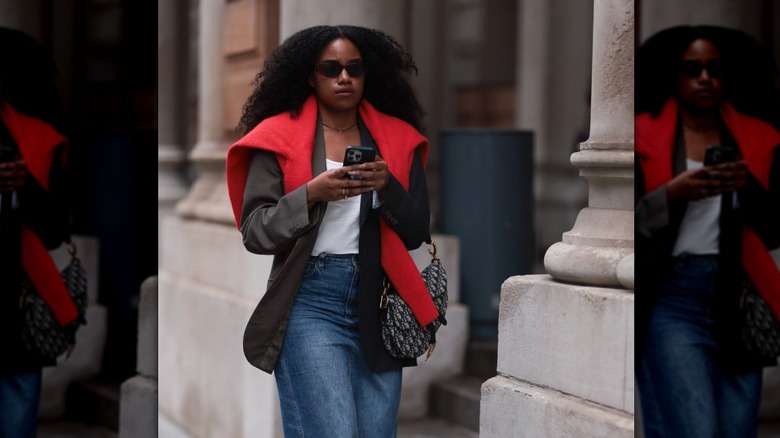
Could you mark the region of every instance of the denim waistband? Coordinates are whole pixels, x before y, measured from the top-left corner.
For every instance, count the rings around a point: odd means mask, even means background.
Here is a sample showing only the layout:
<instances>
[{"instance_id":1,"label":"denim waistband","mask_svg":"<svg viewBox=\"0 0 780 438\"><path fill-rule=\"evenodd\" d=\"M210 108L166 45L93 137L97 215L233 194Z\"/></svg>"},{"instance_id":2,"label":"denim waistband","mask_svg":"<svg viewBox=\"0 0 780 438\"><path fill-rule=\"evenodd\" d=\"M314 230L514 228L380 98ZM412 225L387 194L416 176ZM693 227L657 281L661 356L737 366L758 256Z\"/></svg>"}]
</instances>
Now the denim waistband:
<instances>
[{"instance_id":1,"label":"denim waistband","mask_svg":"<svg viewBox=\"0 0 780 438\"><path fill-rule=\"evenodd\" d=\"M672 259L672 268L663 286L663 291L678 294L694 295L707 302L711 299L714 292L714 284L718 270L717 255L706 255L686 254Z\"/></svg>"},{"instance_id":2,"label":"denim waistband","mask_svg":"<svg viewBox=\"0 0 780 438\"><path fill-rule=\"evenodd\" d=\"M718 254L691 254L685 253L678 256L672 258L673 263L676 265L708 265L717 264Z\"/></svg>"},{"instance_id":3,"label":"denim waistband","mask_svg":"<svg viewBox=\"0 0 780 438\"><path fill-rule=\"evenodd\" d=\"M359 260L359 254L341 254L321 253L316 256L310 256L309 263L315 263L319 266L331 265L340 266L348 266L357 267Z\"/></svg>"}]
</instances>

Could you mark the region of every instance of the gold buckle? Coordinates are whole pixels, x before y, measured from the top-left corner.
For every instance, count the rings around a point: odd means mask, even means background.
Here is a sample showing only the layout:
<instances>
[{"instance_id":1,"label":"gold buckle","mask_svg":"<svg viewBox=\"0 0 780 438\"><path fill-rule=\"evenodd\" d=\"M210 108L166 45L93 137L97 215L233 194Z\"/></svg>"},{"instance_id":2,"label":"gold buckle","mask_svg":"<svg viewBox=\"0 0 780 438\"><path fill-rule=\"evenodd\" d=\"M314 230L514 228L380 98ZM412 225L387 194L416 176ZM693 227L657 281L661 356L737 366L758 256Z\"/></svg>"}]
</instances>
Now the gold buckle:
<instances>
[{"instance_id":1,"label":"gold buckle","mask_svg":"<svg viewBox=\"0 0 780 438\"><path fill-rule=\"evenodd\" d=\"M436 343L434 342L429 344L429 349L428 347L427 354L425 359L426 363L427 361L431 356L436 346Z\"/></svg>"},{"instance_id":2,"label":"gold buckle","mask_svg":"<svg viewBox=\"0 0 780 438\"><path fill-rule=\"evenodd\" d=\"M386 277L383 280L383 289L382 294L380 298L380 309L385 310L386 310L389 304L389 301L388 292L390 284Z\"/></svg>"}]
</instances>

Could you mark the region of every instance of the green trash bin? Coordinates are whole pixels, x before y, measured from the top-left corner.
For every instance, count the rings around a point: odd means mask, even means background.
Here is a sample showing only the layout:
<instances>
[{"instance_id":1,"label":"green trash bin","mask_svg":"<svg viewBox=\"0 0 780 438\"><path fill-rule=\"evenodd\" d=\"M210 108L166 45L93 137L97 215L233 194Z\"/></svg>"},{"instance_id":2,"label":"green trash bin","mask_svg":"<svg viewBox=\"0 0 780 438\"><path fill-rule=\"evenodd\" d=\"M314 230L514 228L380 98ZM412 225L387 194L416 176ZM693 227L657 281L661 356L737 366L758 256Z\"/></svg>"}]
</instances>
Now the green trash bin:
<instances>
[{"instance_id":1,"label":"green trash bin","mask_svg":"<svg viewBox=\"0 0 780 438\"><path fill-rule=\"evenodd\" d=\"M532 180L533 162L533 134L528 131L484 128L444 130L441 135L441 211L440 227L441 233L459 236L460 242L461 302L469 307L471 340L490 340L497 339L500 290L502 283L511 276L532 273L534 257L533 200Z\"/></svg>"}]
</instances>

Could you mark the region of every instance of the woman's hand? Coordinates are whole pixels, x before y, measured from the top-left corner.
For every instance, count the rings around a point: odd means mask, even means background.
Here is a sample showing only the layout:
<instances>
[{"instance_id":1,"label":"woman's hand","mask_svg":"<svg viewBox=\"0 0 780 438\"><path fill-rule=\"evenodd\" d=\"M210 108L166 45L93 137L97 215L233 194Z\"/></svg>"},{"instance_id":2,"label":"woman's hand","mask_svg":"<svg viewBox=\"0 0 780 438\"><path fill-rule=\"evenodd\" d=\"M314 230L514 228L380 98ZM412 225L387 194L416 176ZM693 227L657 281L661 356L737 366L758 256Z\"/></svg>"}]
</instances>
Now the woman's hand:
<instances>
[{"instance_id":1,"label":"woman's hand","mask_svg":"<svg viewBox=\"0 0 780 438\"><path fill-rule=\"evenodd\" d=\"M747 180L748 171L745 161L741 160L709 166L684 172L672 179L667 185L667 195L670 200L697 200L713 196L717 196L727 192L736 190L744 186Z\"/></svg>"},{"instance_id":2,"label":"woman's hand","mask_svg":"<svg viewBox=\"0 0 780 438\"><path fill-rule=\"evenodd\" d=\"M19 158L14 160L0 163L0 192L4 193L20 189L25 183L29 174L26 163L23 159Z\"/></svg>"},{"instance_id":3,"label":"woman's hand","mask_svg":"<svg viewBox=\"0 0 780 438\"><path fill-rule=\"evenodd\" d=\"M327 170L316 177L307 183L307 201L309 209L317 202L323 201L326 202L345 200L351 197L356 196L375 189L376 179L351 179L346 176L358 171L358 167L364 165L352 165L336 169Z\"/></svg>"},{"instance_id":4,"label":"woman's hand","mask_svg":"<svg viewBox=\"0 0 780 438\"><path fill-rule=\"evenodd\" d=\"M710 179L720 182L723 189L721 192L737 190L743 187L747 183L748 171L746 162L741 158L736 161L724 163L707 167Z\"/></svg>"},{"instance_id":5,"label":"woman's hand","mask_svg":"<svg viewBox=\"0 0 780 438\"><path fill-rule=\"evenodd\" d=\"M364 181L373 183L373 189L383 195L389 181L389 172L387 163L381 157L377 155L375 161L350 167L356 167L356 169L349 171L349 175L360 177Z\"/></svg>"}]
</instances>

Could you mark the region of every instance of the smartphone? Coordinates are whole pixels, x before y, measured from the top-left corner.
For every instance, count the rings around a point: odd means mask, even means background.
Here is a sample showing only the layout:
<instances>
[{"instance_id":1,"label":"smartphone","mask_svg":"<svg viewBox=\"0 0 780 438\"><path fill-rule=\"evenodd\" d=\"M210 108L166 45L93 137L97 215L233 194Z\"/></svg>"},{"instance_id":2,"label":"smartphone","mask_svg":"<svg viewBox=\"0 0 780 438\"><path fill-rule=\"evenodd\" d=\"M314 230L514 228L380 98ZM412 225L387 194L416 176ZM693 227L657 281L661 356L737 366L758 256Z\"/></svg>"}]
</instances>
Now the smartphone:
<instances>
[{"instance_id":1,"label":"smartphone","mask_svg":"<svg viewBox=\"0 0 780 438\"><path fill-rule=\"evenodd\" d=\"M348 146L346 149L343 164L345 166L360 164L373 161L375 160L375 151L373 148L364 146ZM347 174L344 178L355 179L360 179L360 176L352 176Z\"/></svg>"},{"instance_id":2,"label":"smartphone","mask_svg":"<svg viewBox=\"0 0 780 438\"><path fill-rule=\"evenodd\" d=\"M714 145L710 145L706 147L704 162L704 166L707 166L719 164L736 160L738 153L737 148L733 146Z\"/></svg>"}]
</instances>

